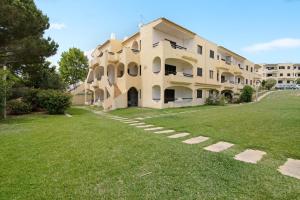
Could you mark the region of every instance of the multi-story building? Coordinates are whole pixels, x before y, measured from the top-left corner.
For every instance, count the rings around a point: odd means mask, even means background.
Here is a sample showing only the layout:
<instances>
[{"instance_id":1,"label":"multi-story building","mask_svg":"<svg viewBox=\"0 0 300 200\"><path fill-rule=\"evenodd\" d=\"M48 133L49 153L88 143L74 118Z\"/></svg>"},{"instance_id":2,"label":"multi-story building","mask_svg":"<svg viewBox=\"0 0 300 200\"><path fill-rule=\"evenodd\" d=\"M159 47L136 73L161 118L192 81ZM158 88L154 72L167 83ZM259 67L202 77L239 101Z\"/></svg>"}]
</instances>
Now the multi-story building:
<instances>
[{"instance_id":1,"label":"multi-story building","mask_svg":"<svg viewBox=\"0 0 300 200\"><path fill-rule=\"evenodd\" d=\"M294 84L296 79L300 78L300 64L284 63L280 63L278 64L262 64L263 67L260 69L260 73L264 76L263 77L264 80L269 79L271 78L276 80L278 85L284 84L282 85Z\"/></svg>"},{"instance_id":2,"label":"multi-story building","mask_svg":"<svg viewBox=\"0 0 300 200\"><path fill-rule=\"evenodd\" d=\"M103 106L104 110L135 106L155 108L161 108L202 105L210 94L217 93L223 94L229 98L235 93L239 93L242 88L246 85L256 86L261 77L257 72L260 66L233 52L225 48L207 40L197 35L193 32L164 18L160 18L140 27L139 31L130 37L122 41L112 38L96 48L93 52L88 74L85 85L86 93L92 94L92 99L86 99L87 104L94 103Z\"/></svg>"}]
</instances>

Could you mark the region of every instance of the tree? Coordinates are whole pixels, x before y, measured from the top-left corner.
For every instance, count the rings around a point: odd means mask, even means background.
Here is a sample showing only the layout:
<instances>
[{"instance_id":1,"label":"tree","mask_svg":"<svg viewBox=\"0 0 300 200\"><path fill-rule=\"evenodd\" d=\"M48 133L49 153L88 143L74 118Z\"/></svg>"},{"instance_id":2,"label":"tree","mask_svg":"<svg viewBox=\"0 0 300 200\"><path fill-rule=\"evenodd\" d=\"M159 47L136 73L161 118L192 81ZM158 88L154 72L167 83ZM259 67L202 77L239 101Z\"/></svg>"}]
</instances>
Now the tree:
<instances>
[{"instance_id":1,"label":"tree","mask_svg":"<svg viewBox=\"0 0 300 200\"><path fill-rule=\"evenodd\" d=\"M88 70L88 59L80 49L76 48L70 48L67 52L63 52L61 56L61 58L59 62L59 70L62 77L65 83L70 84L70 85L75 84L79 81L83 81L86 78Z\"/></svg>"},{"instance_id":2,"label":"tree","mask_svg":"<svg viewBox=\"0 0 300 200\"><path fill-rule=\"evenodd\" d=\"M44 15L41 11L37 9L33 0L1 0L0 3L0 65L6 65L14 71L25 66L26 64L41 63L45 60L45 58L55 54L58 46L51 38L43 38L44 31L49 28L48 17Z\"/></svg>"},{"instance_id":3,"label":"tree","mask_svg":"<svg viewBox=\"0 0 300 200\"><path fill-rule=\"evenodd\" d=\"M269 90L276 85L277 81L274 79L267 79L265 85L265 87Z\"/></svg>"},{"instance_id":4,"label":"tree","mask_svg":"<svg viewBox=\"0 0 300 200\"><path fill-rule=\"evenodd\" d=\"M264 80L262 80L261 85L263 87L265 87L266 81Z\"/></svg>"},{"instance_id":5,"label":"tree","mask_svg":"<svg viewBox=\"0 0 300 200\"><path fill-rule=\"evenodd\" d=\"M296 79L295 83L298 84L300 84L300 78Z\"/></svg>"},{"instance_id":6,"label":"tree","mask_svg":"<svg viewBox=\"0 0 300 200\"><path fill-rule=\"evenodd\" d=\"M57 89L61 90L65 88L65 86L60 76L56 71L56 67L54 66L49 66L52 64L48 61L41 64L32 64L25 68L23 72L23 78L25 86L29 87L45 89Z\"/></svg>"},{"instance_id":7,"label":"tree","mask_svg":"<svg viewBox=\"0 0 300 200\"><path fill-rule=\"evenodd\" d=\"M247 85L242 89L241 97L240 95L240 101L243 102L250 102L252 101L252 97L254 90L251 86Z\"/></svg>"}]
</instances>

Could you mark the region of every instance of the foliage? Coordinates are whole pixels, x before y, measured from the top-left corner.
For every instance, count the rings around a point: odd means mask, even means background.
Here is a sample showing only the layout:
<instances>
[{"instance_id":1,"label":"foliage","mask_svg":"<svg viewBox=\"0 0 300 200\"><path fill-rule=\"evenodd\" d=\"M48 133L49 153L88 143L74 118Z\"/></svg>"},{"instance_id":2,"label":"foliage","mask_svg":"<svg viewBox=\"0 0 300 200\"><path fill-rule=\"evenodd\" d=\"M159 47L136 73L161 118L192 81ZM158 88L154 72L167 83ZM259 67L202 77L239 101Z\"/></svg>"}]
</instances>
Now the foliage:
<instances>
[{"instance_id":1,"label":"foliage","mask_svg":"<svg viewBox=\"0 0 300 200\"><path fill-rule=\"evenodd\" d=\"M250 102L252 101L252 97L254 90L251 86L247 85L245 85L242 90L241 96L240 97L240 101L243 102Z\"/></svg>"},{"instance_id":2,"label":"foliage","mask_svg":"<svg viewBox=\"0 0 300 200\"><path fill-rule=\"evenodd\" d=\"M2 0L0 3L0 22L1 26L0 31L0 63L5 64L10 67L13 71L18 71L23 68L28 64L44 62L45 58L55 54L58 46L51 38L43 38L44 31L49 28L49 19L39 10L37 8L33 0Z\"/></svg>"},{"instance_id":3,"label":"foliage","mask_svg":"<svg viewBox=\"0 0 300 200\"><path fill-rule=\"evenodd\" d=\"M52 64L49 62L43 62L45 63L38 64L34 64L28 65L28 67L23 70L23 76L24 82L27 87L39 88L44 89L57 89L62 90L66 87L62 80L60 76L56 71L55 68L57 67L53 66L49 66Z\"/></svg>"},{"instance_id":4,"label":"foliage","mask_svg":"<svg viewBox=\"0 0 300 200\"><path fill-rule=\"evenodd\" d=\"M11 71L5 70L0 69L0 111L1 115L0 118L2 118L3 110L4 112L4 101L5 97L9 96L11 93L11 89L13 85L17 80L18 79L9 72Z\"/></svg>"},{"instance_id":5,"label":"foliage","mask_svg":"<svg viewBox=\"0 0 300 200\"><path fill-rule=\"evenodd\" d=\"M43 107L41 106L39 101L38 94L41 90L37 89L28 89L26 93L24 95L22 99L23 99L23 101L31 105L32 111L37 111Z\"/></svg>"},{"instance_id":6,"label":"foliage","mask_svg":"<svg viewBox=\"0 0 300 200\"><path fill-rule=\"evenodd\" d=\"M212 94L214 95L210 95L206 100L206 104L209 105L219 105L224 106L225 104L225 97L222 95Z\"/></svg>"},{"instance_id":7,"label":"foliage","mask_svg":"<svg viewBox=\"0 0 300 200\"><path fill-rule=\"evenodd\" d=\"M298 84L300 84L300 78L296 79L295 83Z\"/></svg>"},{"instance_id":8,"label":"foliage","mask_svg":"<svg viewBox=\"0 0 300 200\"><path fill-rule=\"evenodd\" d=\"M47 110L49 114L63 114L67 108L69 108L71 104L71 97L69 94L56 90L42 90L37 93L38 101L38 102L41 107L46 109Z\"/></svg>"},{"instance_id":9,"label":"foliage","mask_svg":"<svg viewBox=\"0 0 300 200\"><path fill-rule=\"evenodd\" d=\"M266 82L266 80L262 80L261 85L264 89Z\"/></svg>"},{"instance_id":10,"label":"foliage","mask_svg":"<svg viewBox=\"0 0 300 200\"><path fill-rule=\"evenodd\" d=\"M267 79L265 85L265 87L269 90L276 85L277 81L274 79Z\"/></svg>"},{"instance_id":11,"label":"foliage","mask_svg":"<svg viewBox=\"0 0 300 200\"><path fill-rule=\"evenodd\" d=\"M63 52L61 56L61 58L59 62L59 70L61 75L64 82L71 85L77 83L77 82L85 80L88 70L88 59L80 49L76 48L70 48L67 52Z\"/></svg>"},{"instance_id":12,"label":"foliage","mask_svg":"<svg viewBox=\"0 0 300 200\"><path fill-rule=\"evenodd\" d=\"M31 112L31 108L30 104L27 103L22 101L19 99L13 99L15 100L11 100L7 102L7 109L9 114L14 115L26 114Z\"/></svg>"}]
</instances>

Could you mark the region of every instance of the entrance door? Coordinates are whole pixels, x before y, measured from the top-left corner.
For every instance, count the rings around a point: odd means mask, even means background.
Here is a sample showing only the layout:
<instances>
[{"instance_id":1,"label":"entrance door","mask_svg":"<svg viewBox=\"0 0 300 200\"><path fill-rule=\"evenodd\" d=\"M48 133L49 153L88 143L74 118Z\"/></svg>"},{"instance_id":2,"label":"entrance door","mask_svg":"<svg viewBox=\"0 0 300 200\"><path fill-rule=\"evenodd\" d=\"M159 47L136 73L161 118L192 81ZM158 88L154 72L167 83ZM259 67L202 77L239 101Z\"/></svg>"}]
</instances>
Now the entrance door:
<instances>
[{"instance_id":1,"label":"entrance door","mask_svg":"<svg viewBox=\"0 0 300 200\"><path fill-rule=\"evenodd\" d=\"M164 93L164 103L172 102L175 101L175 90L173 89L166 89Z\"/></svg>"},{"instance_id":2,"label":"entrance door","mask_svg":"<svg viewBox=\"0 0 300 200\"><path fill-rule=\"evenodd\" d=\"M165 64L165 75L173 74L176 75L176 66L172 65Z\"/></svg>"},{"instance_id":3,"label":"entrance door","mask_svg":"<svg viewBox=\"0 0 300 200\"><path fill-rule=\"evenodd\" d=\"M127 94L128 100L128 107L134 107L138 106L138 91L133 87L129 89Z\"/></svg>"}]
</instances>

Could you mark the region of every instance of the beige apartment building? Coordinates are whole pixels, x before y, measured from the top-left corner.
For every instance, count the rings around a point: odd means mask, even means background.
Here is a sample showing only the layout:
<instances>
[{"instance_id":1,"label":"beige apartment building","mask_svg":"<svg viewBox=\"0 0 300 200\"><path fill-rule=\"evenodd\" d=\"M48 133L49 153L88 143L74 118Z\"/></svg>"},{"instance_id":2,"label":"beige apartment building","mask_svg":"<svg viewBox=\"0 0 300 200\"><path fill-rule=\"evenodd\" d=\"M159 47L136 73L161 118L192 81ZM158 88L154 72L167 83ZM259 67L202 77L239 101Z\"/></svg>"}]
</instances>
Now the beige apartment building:
<instances>
[{"instance_id":1,"label":"beige apartment building","mask_svg":"<svg viewBox=\"0 0 300 200\"><path fill-rule=\"evenodd\" d=\"M86 95L85 104L95 104L101 106L106 110L136 106L162 109L161 108L192 106L204 104L207 97L212 94L217 93L222 94L230 98L236 93L240 92L244 85L257 86L262 77L257 72L261 66L253 63L242 56L237 54L226 48L218 45L203 38L191 31L164 18L160 18L147 24L141 26L139 31L130 37L122 41L112 38L96 48L92 54L92 59L89 68L89 72L85 84L85 93L91 96Z\"/></svg>"},{"instance_id":2,"label":"beige apartment building","mask_svg":"<svg viewBox=\"0 0 300 200\"><path fill-rule=\"evenodd\" d=\"M262 64L262 68L260 69L259 69L261 74L262 74L264 80L269 79L271 78L276 80L278 85L283 84L283 85L294 84L296 79L300 78L300 64L286 63L280 63L278 64Z\"/></svg>"}]
</instances>

